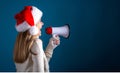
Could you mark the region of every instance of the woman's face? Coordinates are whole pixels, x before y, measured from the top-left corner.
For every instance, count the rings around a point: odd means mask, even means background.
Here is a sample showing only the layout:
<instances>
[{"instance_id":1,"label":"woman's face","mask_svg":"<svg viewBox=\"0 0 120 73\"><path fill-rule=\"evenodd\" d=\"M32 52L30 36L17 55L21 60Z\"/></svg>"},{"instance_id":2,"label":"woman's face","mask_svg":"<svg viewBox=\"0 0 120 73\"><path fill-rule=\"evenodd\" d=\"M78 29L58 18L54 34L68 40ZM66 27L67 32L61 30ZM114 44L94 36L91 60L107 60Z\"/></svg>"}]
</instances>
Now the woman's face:
<instances>
[{"instance_id":1,"label":"woman's face","mask_svg":"<svg viewBox=\"0 0 120 73\"><path fill-rule=\"evenodd\" d=\"M39 33L39 36L41 36L41 32L42 26L45 24L41 21L39 21L36 26L38 27L39 31L38 35Z\"/></svg>"},{"instance_id":2,"label":"woman's face","mask_svg":"<svg viewBox=\"0 0 120 73\"><path fill-rule=\"evenodd\" d=\"M43 24L43 22L39 21L37 25L37 26L39 30L42 28Z\"/></svg>"}]
</instances>

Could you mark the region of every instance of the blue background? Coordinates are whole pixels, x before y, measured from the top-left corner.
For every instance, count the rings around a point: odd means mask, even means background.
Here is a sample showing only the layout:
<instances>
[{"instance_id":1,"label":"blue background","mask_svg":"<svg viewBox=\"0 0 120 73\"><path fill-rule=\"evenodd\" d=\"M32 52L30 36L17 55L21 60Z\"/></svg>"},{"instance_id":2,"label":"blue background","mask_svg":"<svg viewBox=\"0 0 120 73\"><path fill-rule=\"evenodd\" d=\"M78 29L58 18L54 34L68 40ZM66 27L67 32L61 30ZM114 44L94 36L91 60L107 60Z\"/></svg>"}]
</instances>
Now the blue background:
<instances>
[{"instance_id":1,"label":"blue background","mask_svg":"<svg viewBox=\"0 0 120 73\"><path fill-rule=\"evenodd\" d=\"M53 56L50 62L50 70L53 71L120 71L120 20L120 1L118 0L18 0L4 0L0 2L0 71L16 71L15 68L13 60L13 48L17 33L15 29L15 22L14 15L18 12L23 9L24 6L29 5L33 5L37 7L42 10L44 14L42 18L43 23L44 21L44 26L42 30L42 34L41 39L43 39L44 47L44 49L47 45L48 41L51 36L47 35L45 32L45 28L49 26L62 26L67 23L69 23L71 27L70 32L71 30L71 35L69 39L65 39L61 37L61 42L60 46L55 49Z\"/></svg>"}]
</instances>

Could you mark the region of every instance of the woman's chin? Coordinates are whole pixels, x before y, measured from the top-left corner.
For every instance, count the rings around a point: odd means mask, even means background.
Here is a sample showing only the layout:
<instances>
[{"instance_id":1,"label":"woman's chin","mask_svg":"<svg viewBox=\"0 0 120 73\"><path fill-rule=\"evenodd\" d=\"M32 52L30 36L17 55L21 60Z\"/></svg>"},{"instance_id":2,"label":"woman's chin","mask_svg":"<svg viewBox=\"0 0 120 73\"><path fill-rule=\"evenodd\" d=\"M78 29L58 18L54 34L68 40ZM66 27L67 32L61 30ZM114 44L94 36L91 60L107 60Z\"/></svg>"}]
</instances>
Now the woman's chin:
<instances>
[{"instance_id":1,"label":"woman's chin","mask_svg":"<svg viewBox=\"0 0 120 73\"><path fill-rule=\"evenodd\" d=\"M38 35L41 36L41 33Z\"/></svg>"}]
</instances>

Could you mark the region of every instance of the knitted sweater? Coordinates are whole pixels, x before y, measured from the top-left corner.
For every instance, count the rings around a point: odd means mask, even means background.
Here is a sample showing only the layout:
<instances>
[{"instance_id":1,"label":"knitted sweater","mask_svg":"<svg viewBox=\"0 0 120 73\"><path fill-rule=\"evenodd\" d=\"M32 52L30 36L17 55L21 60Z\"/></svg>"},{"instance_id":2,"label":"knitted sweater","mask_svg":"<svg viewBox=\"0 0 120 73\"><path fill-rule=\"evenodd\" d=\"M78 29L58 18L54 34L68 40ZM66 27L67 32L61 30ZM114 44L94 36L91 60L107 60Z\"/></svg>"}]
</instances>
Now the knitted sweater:
<instances>
[{"instance_id":1,"label":"knitted sweater","mask_svg":"<svg viewBox=\"0 0 120 73\"><path fill-rule=\"evenodd\" d=\"M39 39L35 39L35 43L34 41L32 48L31 47L31 51L36 54L38 55L35 55L31 53L29 53L29 55L27 59L24 63L15 63L16 68L18 72L49 72L49 61L52 56L54 46L53 48L52 46L48 44L48 45L45 52L44 53L43 48L42 41Z\"/></svg>"}]
</instances>

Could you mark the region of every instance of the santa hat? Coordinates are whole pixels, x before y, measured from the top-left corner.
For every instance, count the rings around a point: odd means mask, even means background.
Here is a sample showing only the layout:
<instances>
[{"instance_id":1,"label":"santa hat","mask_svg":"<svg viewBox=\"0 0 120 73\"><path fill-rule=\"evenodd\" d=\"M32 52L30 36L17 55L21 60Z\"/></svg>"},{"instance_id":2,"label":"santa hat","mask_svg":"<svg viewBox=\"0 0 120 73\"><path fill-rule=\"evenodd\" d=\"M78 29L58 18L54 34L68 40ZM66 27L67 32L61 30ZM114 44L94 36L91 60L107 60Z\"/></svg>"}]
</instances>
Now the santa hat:
<instances>
[{"instance_id":1,"label":"santa hat","mask_svg":"<svg viewBox=\"0 0 120 73\"><path fill-rule=\"evenodd\" d=\"M42 11L37 8L33 6L25 6L25 8L19 13L15 15L16 22L17 22L15 27L17 28L15 29L19 32L26 32L24 31L29 30L30 34L32 35L36 35L39 31L37 27L36 28L36 24L41 20L42 15Z\"/></svg>"}]
</instances>

